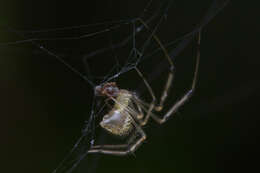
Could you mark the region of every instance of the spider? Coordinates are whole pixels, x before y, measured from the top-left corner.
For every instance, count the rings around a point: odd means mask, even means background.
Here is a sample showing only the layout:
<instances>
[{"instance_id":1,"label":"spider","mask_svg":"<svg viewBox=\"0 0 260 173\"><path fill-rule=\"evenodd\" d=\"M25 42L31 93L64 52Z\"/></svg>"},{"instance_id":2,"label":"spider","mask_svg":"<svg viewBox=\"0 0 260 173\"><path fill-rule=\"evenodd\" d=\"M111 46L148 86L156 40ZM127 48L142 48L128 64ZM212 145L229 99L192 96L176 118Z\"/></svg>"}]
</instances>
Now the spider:
<instances>
[{"instance_id":1,"label":"spider","mask_svg":"<svg viewBox=\"0 0 260 173\"><path fill-rule=\"evenodd\" d=\"M195 69L193 79L191 87L184 95L181 99L176 102L166 113L162 118L154 114L153 111L159 112L163 110L164 103L168 95L174 76L174 66L173 62L169 56L166 49L156 35L151 36L158 44L162 50L170 66L170 71L163 91L160 99L159 104L156 104L156 98L152 89L150 85L139 69L136 66L134 69L143 81L151 96L152 100L150 104L148 104L139 99L136 93L129 91L125 89L121 89L117 86L115 82L109 82L95 87L95 94L98 96L103 96L108 98L105 100L108 105L107 100L112 100L114 104L109 112L105 115L100 123L100 126L111 134L117 136L122 136L128 138L126 144L110 145L95 145L91 147L88 153L98 153L122 156L134 153L141 145L146 139L146 135L142 128L142 127L146 125L149 119L151 118L157 122L157 123L162 124L168 120L185 102L187 102L192 95L194 91L197 79L200 57L200 53L199 49L201 37L201 30L198 33L197 47L197 51ZM149 29L147 25L141 21L144 26Z\"/></svg>"}]
</instances>

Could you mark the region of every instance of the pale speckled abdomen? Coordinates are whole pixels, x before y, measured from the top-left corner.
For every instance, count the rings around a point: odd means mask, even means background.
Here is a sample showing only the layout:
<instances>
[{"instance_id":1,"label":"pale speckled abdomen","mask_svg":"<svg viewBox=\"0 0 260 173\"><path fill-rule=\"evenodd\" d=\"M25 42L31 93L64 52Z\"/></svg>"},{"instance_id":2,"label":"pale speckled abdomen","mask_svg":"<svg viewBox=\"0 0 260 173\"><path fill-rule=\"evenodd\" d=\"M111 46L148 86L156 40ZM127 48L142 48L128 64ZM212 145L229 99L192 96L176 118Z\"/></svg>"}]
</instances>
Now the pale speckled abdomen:
<instances>
[{"instance_id":1,"label":"pale speckled abdomen","mask_svg":"<svg viewBox=\"0 0 260 173\"><path fill-rule=\"evenodd\" d=\"M132 122L134 121L127 110L128 106L129 108L129 103L131 102L131 98L132 96L128 91L124 90L120 90L120 91L116 99L114 106L111 111L110 111L104 116L102 121L100 123L101 127L105 129L109 132L115 135L122 136L128 135L132 130L133 128Z\"/></svg>"}]
</instances>

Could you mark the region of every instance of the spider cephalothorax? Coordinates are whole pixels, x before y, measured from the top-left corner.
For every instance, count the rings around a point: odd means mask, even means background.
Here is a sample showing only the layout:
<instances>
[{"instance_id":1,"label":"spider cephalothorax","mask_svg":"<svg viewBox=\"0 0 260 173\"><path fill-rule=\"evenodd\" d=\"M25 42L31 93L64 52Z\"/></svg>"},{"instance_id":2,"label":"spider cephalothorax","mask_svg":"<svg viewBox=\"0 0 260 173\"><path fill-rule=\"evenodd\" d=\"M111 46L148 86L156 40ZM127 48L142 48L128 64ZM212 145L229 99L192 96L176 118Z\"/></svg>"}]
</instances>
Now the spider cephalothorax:
<instances>
[{"instance_id":1,"label":"spider cephalothorax","mask_svg":"<svg viewBox=\"0 0 260 173\"><path fill-rule=\"evenodd\" d=\"M111 82L107 83L104 84L100 85L99 85L95 87L95 95L100 96L114 97L118 97L117 96L119 92L119 88L117 86L115 82Z\"/></svg>"}]
</instances>

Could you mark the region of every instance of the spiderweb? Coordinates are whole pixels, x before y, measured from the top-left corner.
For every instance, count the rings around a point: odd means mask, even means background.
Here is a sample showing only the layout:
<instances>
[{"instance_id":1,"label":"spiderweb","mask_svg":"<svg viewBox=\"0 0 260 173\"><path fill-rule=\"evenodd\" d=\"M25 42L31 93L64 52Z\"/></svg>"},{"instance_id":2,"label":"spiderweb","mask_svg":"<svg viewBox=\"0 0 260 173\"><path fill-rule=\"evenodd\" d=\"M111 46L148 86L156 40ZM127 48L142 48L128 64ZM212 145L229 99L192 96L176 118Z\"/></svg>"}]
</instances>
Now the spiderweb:
<instances>
[{"instance_id":1,"label":"spiderweb","mask_svg":"<svg viewBox=\"0 0 260 173\"><path fill-rule=\"evenodd\" d=\"M163 57L161 49L156 44L152 38L154 34L159 35L163 37L164 28L169 27L169 22L171 18L172 12L178 8L178 1L168 0L160 1L150 0L135 17L113 21L103 22L87 25L49 29L37 30L18 30L8 26L2 26L3 30L14 33L22 39L13 41L0 43L0 47L15 46L32 45L36 47L35 54L44 54L50 57L55 58L83 80L94 89L98 85L111 81L120 81L120 78L133 70L137 66L146 67L150 67L146 74L149 82L158 78L167 68L167 61L161 58L156 59L153 57ZM95 143L96 120L102 113L103 107L98 103L93 91L92 105L90 112L81 136L67 156L52 173L71 173L86 156L89 148ZM205 26L209 22L215 17L218 12L222 10L228 2L228 0L213 0L204 6L206 10L202 11L195 25L193 24L170 40L164 41L164 45L168 50L170 57L173 59L179 55L182 51ZM144 86L140 81L138 86L127 83L128 88L134 87L140 93L144 92ZM147 24L149 28L145 28L143 23Z\"/></svg>"}]
</instances>

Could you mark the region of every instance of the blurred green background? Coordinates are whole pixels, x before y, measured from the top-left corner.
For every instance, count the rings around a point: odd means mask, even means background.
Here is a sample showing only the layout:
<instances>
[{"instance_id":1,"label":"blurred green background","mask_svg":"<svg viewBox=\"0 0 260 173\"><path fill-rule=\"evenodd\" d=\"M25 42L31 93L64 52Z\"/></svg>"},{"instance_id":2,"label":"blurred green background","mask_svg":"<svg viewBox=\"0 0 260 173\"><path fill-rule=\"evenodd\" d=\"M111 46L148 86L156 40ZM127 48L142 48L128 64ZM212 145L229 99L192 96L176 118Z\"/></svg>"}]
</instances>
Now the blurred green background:
<instances>
[{"instance_id":1,"label":"blurred green background","mask_svg":"<svg viewBox=\"0 0 260 173\"><path fill-rule=\"evenodd\" d=\"M144 172L231 172L247 172L256 168L258 161L253 157L259 154L258 141L259 99L259 68L260 62L258 50L259 41L255 38L259 30L259 15L257 16L258 6L241 1L233 1L214 19L205 28L202 35L201 58L198 86L193 98L181 109L177 115L162 126L152 123L145 128L148 138L146 143L136 152L136 156L121 157L107 156L91 156L81 164L75 172ZM58 164L68 152L80 135L80 131L89 112L92 101L92 88L74 74L69 71L59 62L29 44L18 44L13 46L0 46L0 53L0 118L0 150L1 172L6 173L50 173ZM6 25L18 29L41 29L95 23L101 21L130 18L139 15L147 2L131 1L30 1L13 1L1 0L0 5L0 25ZM174 2L167 19L167 24L162 25L163 31L161 35L163 42L173 41L175 37L189 31L196 25L206 11L211 1L204 1L190 2L186 0ZM193 43L176 59L176 82L169 102L171 103L190 86L193 63L188 57L196 56ZM0 28L0 41L4 42L22 39L12 33ZM122 88L132 89L136 84L121 83ZM153 68L144 64L143 66L148 72ZM103 68L101 61L97 68ZM156 92L162 90L155 87ZM159 82L155 80L154 85Z\"/></svg>"}]
</instances>

